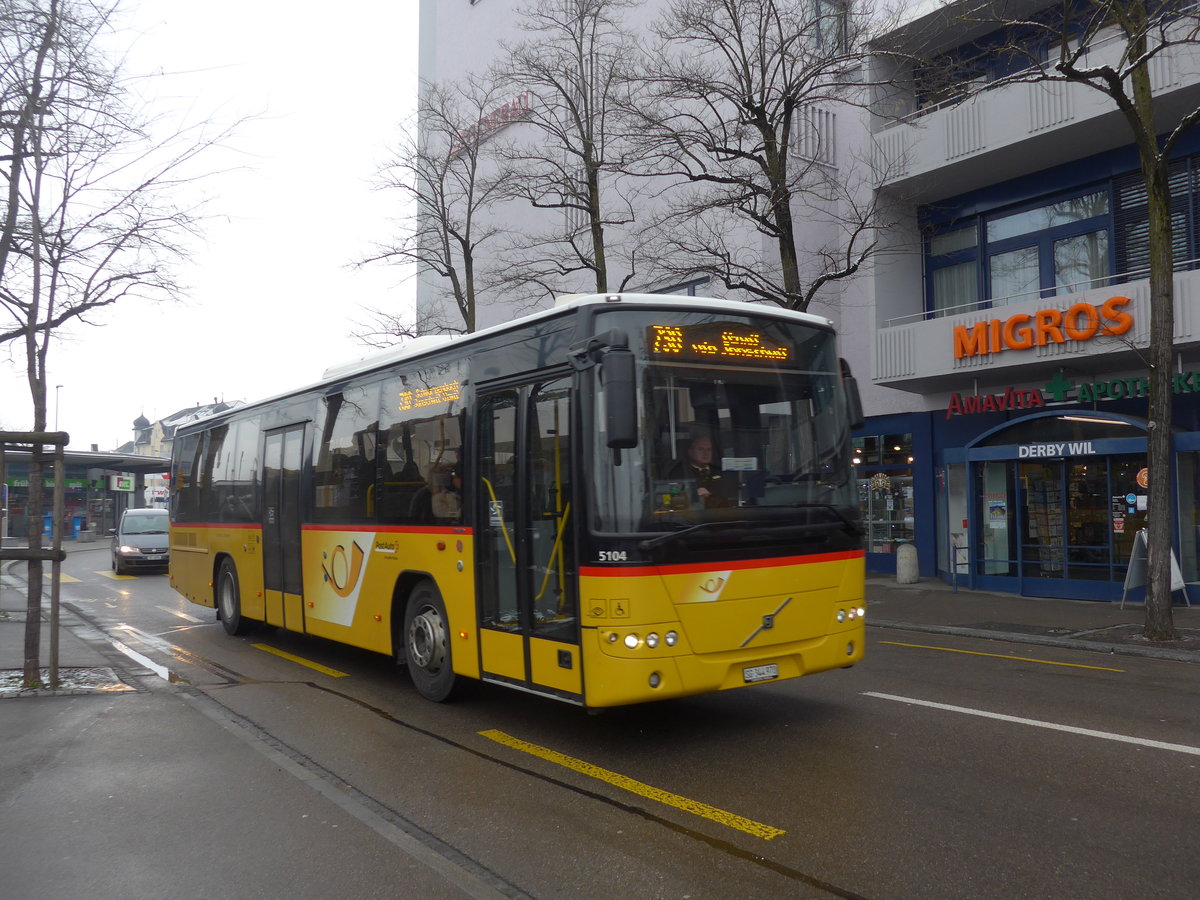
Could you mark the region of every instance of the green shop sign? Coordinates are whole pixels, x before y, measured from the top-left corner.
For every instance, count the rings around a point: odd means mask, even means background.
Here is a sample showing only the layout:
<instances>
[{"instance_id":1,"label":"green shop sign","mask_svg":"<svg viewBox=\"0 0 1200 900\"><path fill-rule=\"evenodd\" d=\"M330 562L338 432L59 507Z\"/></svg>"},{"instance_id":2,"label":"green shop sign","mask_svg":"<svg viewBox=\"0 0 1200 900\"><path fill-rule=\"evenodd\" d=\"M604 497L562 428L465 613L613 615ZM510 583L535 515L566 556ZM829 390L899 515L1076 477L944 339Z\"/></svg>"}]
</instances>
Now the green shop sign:
<instances>
[{"instance_id":1,"label":"green shop sign","mask_svg":"<svg viewBox=\"0 0 1200 900\"><path fill-rule=\"evenodd\" d=\"M1060 371L1040 390L1008 387L1004 393L964 395L957 393L951 395L946 410L946 419L959 415L1043 407L1049 403L1083 402L1147 397L1149 393L1149 377L1140 377L1077 383ZM1174 394L1200 393L1200 370L1175 374L1172 379L1172 390Z\"/></svg>"},{"instance_id":2,"label":"green shop sign","mask_svg":"<svg viewBox=\"0 0 1200 900\"><path fill-rule=\"evenodd\" d=\"M64 480L65 489L69 491L78 490L96 489L95 483L83 478L68 478ZM6 478L7 486L14 488L29 488L29 478ZM49 489L53 489L54 485L54 479L44 479L44 486Z\"/></svg>"}]
</instances>

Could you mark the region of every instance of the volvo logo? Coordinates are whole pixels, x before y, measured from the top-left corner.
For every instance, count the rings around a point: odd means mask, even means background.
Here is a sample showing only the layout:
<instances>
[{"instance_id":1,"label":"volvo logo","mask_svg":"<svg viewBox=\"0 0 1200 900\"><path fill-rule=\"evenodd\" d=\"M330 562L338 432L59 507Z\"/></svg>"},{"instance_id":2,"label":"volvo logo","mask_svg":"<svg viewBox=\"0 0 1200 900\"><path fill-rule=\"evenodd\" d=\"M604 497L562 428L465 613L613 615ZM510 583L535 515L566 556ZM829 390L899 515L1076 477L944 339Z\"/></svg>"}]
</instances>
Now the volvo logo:
<instances>
[{"instance_id":1,"label":"volvo logo","mask_svg":"<svg viewBox=\"0 0 1200 900\"><path fill-rule=\"evenodd\" d=\"M742 642L740 646L744 648L748 645L760 634L764 631L772 630L775 626L775 622L777 617L792 600L793 598L789 597L776 609L774 613L764 615L762 619L762 624Z\"/></svg>"}]
</instances>

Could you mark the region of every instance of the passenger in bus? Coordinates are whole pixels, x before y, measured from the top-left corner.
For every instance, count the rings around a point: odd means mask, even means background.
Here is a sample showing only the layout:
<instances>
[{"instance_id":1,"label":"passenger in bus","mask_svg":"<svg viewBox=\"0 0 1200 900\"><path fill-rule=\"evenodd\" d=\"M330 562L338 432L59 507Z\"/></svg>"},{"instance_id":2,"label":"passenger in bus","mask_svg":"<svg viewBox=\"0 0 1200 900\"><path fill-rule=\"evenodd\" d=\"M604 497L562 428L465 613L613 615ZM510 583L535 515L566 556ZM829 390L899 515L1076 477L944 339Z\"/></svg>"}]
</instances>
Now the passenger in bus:
<instances>
[{"instance_id":1,"label":"passenger in bus","mask_svg":"<svg viewBox=\"0 0 1200 900\"><path fill-rule=\"evenodd\" d=\"M690 439L685 450L685 458L678 461L668 474L668 478L694 480L696 487L696 495L705 508L719 508L733 506L736 489L735 479L723 477L720 471L713 466L713 441L707 434L697 434Z\"/></svg>"},{"instance_id":2,"label":"passenger in bus","mask_svg":"<svg viewBox=\"0 0 1200 900\"><path fill-rule=\"evenodd\" d=\"M410 520L417 523L429 524L439 522L458 521L461 516L461 496L462 480L456 465L447 463L439 463L432 467L428 481L414 496L410 510Z\"/></svg>"}]
</instances>

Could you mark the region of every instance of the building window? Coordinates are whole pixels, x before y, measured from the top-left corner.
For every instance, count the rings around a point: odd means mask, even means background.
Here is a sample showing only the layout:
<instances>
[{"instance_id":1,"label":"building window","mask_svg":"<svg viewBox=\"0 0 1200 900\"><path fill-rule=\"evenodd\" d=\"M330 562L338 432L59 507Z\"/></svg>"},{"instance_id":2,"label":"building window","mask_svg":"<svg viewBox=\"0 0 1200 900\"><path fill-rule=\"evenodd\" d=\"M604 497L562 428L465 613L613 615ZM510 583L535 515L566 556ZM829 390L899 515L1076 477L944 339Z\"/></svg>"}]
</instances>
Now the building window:
<instances>
[{"instance_id":1,"label":"building window","mask_svg":"<svg viewBox=\"0 0 1200 900\"><path fill-rule=\"evenodd\" d=\"M1111 273L1108 234L1111 225L1109 193L1107 187L1013 212L986 218L989 282L989 297L994 305L1025 301L1032 298L1075 292L1103 286Z\"/></svg>"},{"instance_id":2,"label":"building window","mask_svg":"<svg viewBox=\"0 0 1200 900\"><path fill-rule=\"evenodd\" d=\"M912 542L915 535L912 434L865 435L854 439L855 454L852 460L855 469L862 520L866 530L866 550L873 553L895 553L897 545Z\"/></svg>"},{"instance_id":3,"label":"building window","mask_svg":"<svg viewBox=\"0 0 1200 900\"><path fill-rule=\"evenodd\" d=\"M978 227L973 223L966 227L958 227L931 236L928 243L928 263L932 310L940 312L952 311L965 313L975 306L979 301L978 268Z\"/></svg>"},{"instance_id":4,"label":"building window","mask_svg":"<svg viewBox=\"0 0 1200 900\"><path fill-rule=\"evenodd\" d=\"M1146 191L1141 173L1135 172L1114 180L1114 216L1117 272L1128 277L1145 277L1149 267L1149 230ZM1178 268L1194 268L1199 251L1196 238L1197 202L1200 198L1200 160L1193 157L1175 162L1168 173L1171 202L1172 237L1174 262Z\"/></svg>"},{"instance_id":5,"label":"building window","mask_svg":"<svg viewBox=\"0 0 1200 900\"><path fill-rule=\"evenodd\" d=\"M814 17L817 43L820 49L830 54L846 53L849 45L849 13L847 0L814 0Z\"/></svg>"},{"instance_id":6,"label":"building window","mask_svg":"<svg viewBox=\"0 0 1200 900\"><path fill-rule=\"evenodd\" d=\"M965 223L960 219L930 232L926 243L927 307L932 314L967 312L979 305L999 306L1044 297L1070 294L1110 284L1117 266L1112 253L1114 220L1109 184L1015 210L982 215ZM1128 233L1136 236L1137 224L1131 225ZM1136 242L1125 242L1136 249Z\"/></svg>"}]
</instances>

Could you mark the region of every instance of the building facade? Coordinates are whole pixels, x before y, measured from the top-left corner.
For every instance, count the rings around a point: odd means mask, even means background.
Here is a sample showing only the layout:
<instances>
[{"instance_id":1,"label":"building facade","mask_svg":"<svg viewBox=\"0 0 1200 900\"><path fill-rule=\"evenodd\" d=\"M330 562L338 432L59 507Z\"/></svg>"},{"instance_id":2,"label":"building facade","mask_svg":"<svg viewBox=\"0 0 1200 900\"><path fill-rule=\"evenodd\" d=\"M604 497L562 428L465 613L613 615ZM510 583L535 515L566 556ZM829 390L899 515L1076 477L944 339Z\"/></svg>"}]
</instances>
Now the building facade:
<instances>
[{"instance_id":1,"label":"building facade","mask_svg":"<svg viewBox=\"0 0 1200 900\"><path fill-rule=\"evenodd\" d=\"M871 155L874 174L857 187L876 204L884 228L877 252L854 283L819 300L812 310L829 316L841 330L843 352L861 382L866 417L855 459L870 571L892 572L898 547L915 545L921 573L967 586L1039 596L1120 600L1138 532L1148 518L1146 361L1150 322L1145 194L1128 127L1109 99L1085 85L1013 82L1015 45L1049 66L1057 49L1045 36L982 21L960 2L941 5L889 32L863 70L862 83L873 86L870 106L833 106L839 158ZM1200 433L1200 140L1198 133L1178 145L1172 178L1176 232L1173 510L1175 549L1185 581L1200 581L1197 464ZM421 75L427 81L454 79L495 58L502 42L518 38L514 0L422 2ZM1156 57L1151 73L1164 124L1200 104L1200 52L1181 45ZM1121 54L1121 37L1111 29L1086 38L1095 63ZM1018 3L1023 19L1050 13L1052 3ZM639 27L664 2L639 4ZM563 293L587 288L564 283Z\"/></svg>"},{"instance_id":2,"label":"building facade","mask_svg":"<svg viewBox=\"0 0 1200 900\"><path fill-rule=\"evenodd\" d=\"M1119 600L1137 536L1148 518L1147 417L1149 310L1147 200L1129 126L1108 97L1081 83L1012 81L1015 45L1026 49L1020 63L1052 67L1061 50L1044 29L965 20L960 3L947 5L894 33L895 46L922 47L926 70L882 58L875 60L880 85L871 123L882 195L897 222L873 271L874 337L870 368L874 384L921 397L922 409L904 415L873 415L867 427L882 448L901 446L890 461L871 449L872 476L860 486L871 531L868 550L889 553L897 540L915 540L923 570L976 587L1033 595ZM1179 142L1172 169L1175 276L1173 480L1175 548L1185 581L1198 581L1196 450L1200 437L1200 273L1197 269L1200 133ZM1156 56L1150 71L1156 101L1165 128L1200 103L1200 52L1182 44ZM1091 65L1117 62L1126 46L1123 35L1111 27L1086 36L1067 30L1068 49L1082 48ZM1051 14L1049 4L1026 4L1025 22ZM932 83L929 72L956 73L958 89L944 77Z\"/></svg>"}]
</instances>

